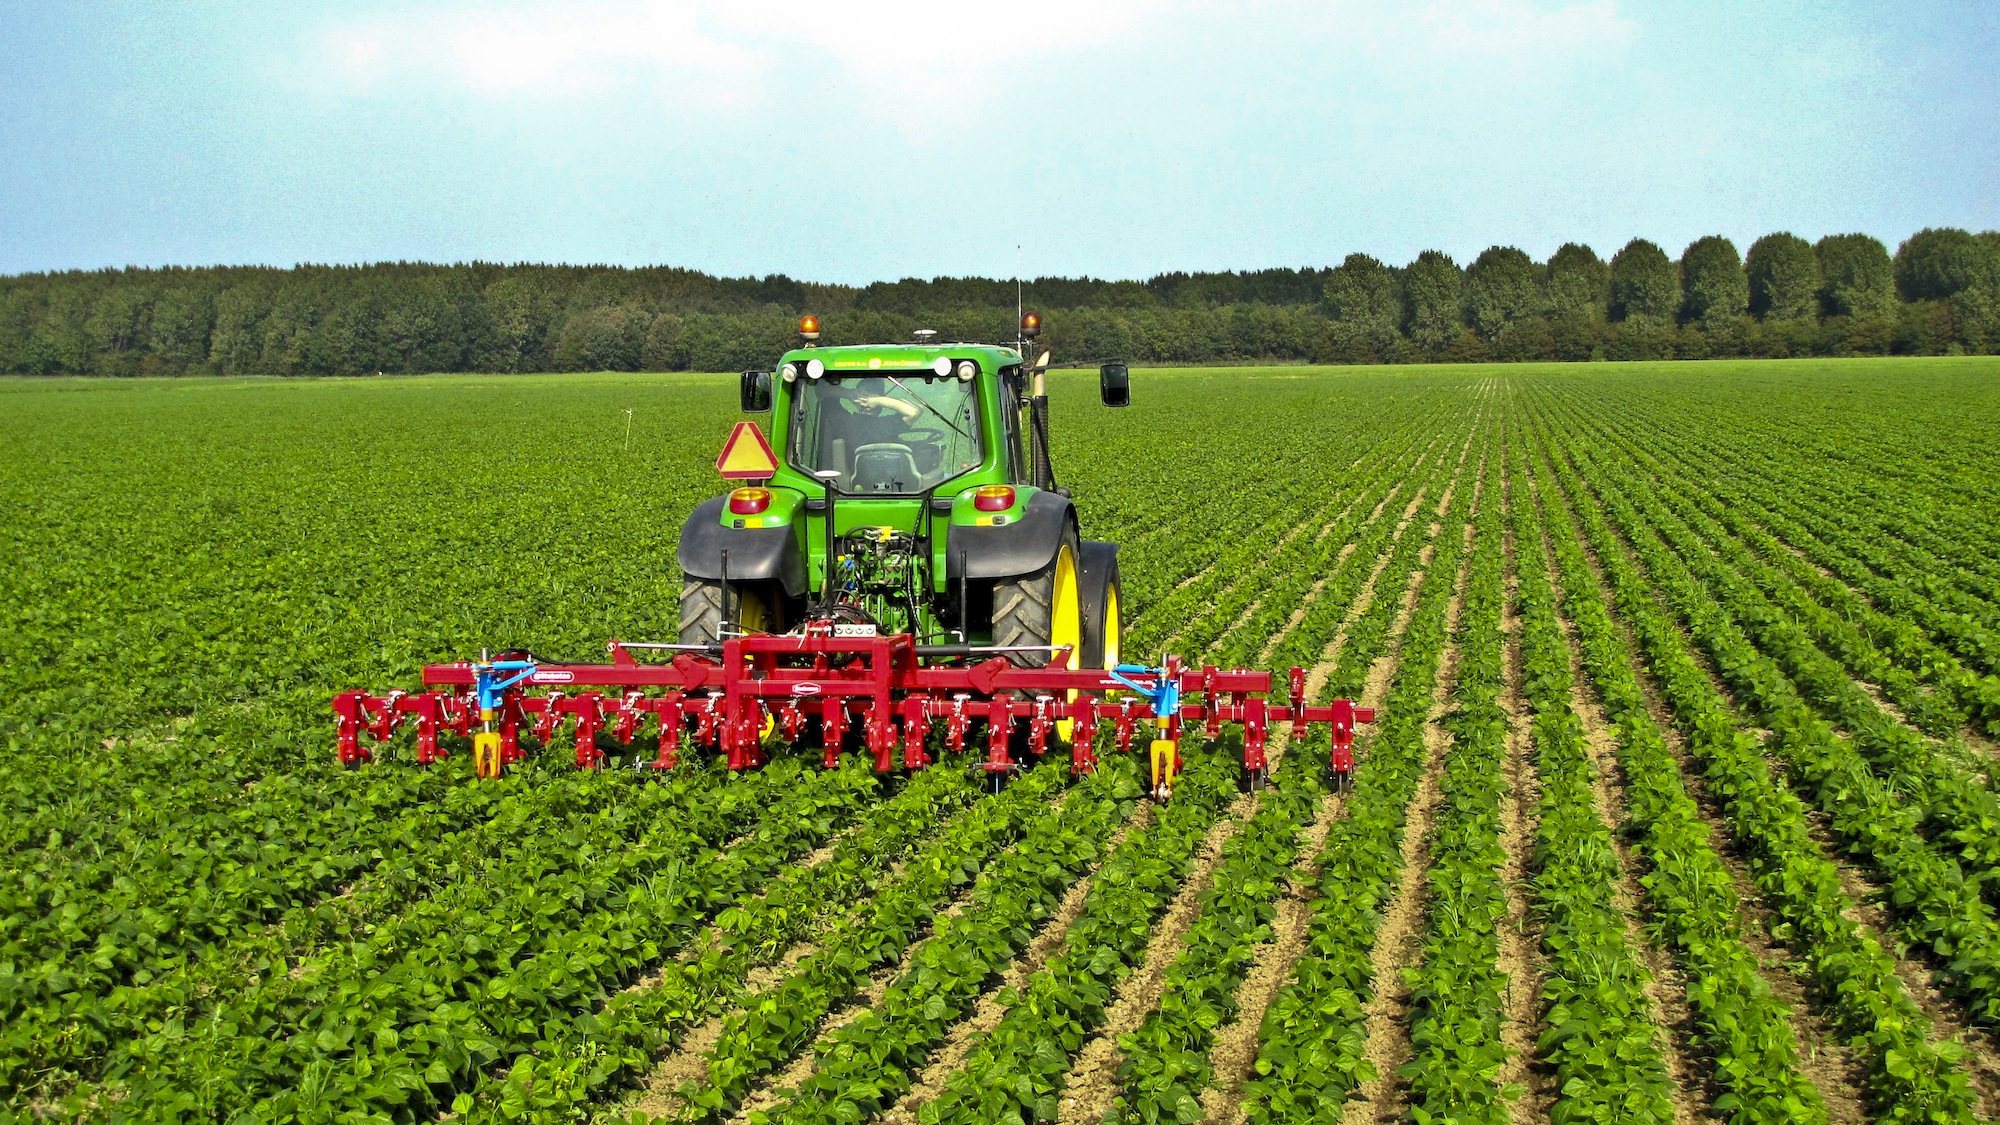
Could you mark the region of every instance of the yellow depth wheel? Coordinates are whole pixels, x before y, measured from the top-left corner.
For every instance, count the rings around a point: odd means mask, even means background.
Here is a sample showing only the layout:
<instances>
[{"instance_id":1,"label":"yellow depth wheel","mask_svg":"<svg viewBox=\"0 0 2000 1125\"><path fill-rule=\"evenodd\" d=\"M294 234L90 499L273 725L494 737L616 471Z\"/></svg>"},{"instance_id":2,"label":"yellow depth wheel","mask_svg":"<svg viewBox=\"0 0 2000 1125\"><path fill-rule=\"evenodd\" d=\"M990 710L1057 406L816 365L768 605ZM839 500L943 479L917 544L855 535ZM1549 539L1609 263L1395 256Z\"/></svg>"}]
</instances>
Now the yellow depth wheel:
<instances>
[{"instance_id":1,"label":"yellow depth wheel","mask_svg":"<svg viewBox=\"0 0 2000 1125\"><path fill-rule=\"evenodd\" d=\"M496 732L480 732L473 735L473 756L476 776L482 779L496 779L502 776L503 770L501 756L501 735Z\"/></svg>"},{"instance_id":2,"label":"yellow depth wheel","mask_svg":"<svg viewBox=\"0 0 2000 1125\"><path fill-rule=\"evenodd\" d=\"M1151 773L1155 800L1165 801L1171 799L1175 771L1177 743L1171 739L1154 739L1151 743Z\"/></svg>"}]
</instances>

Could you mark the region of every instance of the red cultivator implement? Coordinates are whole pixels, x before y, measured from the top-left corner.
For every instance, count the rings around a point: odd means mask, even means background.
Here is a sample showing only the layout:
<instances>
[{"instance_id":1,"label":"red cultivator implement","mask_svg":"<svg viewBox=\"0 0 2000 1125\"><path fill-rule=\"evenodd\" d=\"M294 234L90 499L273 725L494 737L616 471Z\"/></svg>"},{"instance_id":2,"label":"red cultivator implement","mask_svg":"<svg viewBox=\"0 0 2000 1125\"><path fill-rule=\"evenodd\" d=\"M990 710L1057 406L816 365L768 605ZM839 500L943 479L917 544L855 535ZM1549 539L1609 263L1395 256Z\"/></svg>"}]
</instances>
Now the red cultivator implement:
<instances>
[{"instance_id":1,"label":"red cultivator implement","mask_svg":"<svg viewBox=\"0 0 2000 1125\"><path fill-rule=\"evenodd\" d=\"M1277 724L1289 724L1295 738L1315 723L1328 725L1335 782L1344 786L1351 772L1355 724L1373 722L1373 711L1342 699L1317 707L1304 704L1304 671L1290 670L1288 704L1268 702L1272 676L1262 671L1185 668L1172 656L1160 667L1121 665L1110 671L1069 669L1070 651L1057 646L1047 667L1017 667L1006 650L987 646L916 644L909 635L838 636L832 625L814 624L801 634L739 636L714 645L611 643L609 664L561 664L514 652L495 660L428 665L423 672L425 691L378 696L353 690L334 698L340 760L352 769L372 757L368 743L386 742L404 721L415 724L417 760L427 764L445 757L440 734L472 738L478 774L494 777L521 757L524 732L546 746L569 733L579 769L604 766L603 737L625 745L650 733L659 737L654 769L671 769L687 744L721 753L732 770L764 763L766 741L774 732L790 742L815 733L831 768L845 744L870 754L878 771L922 768L933 761L927 746L938 723L946 751L959 752L984 727L987 772L996 783L1064 740L1078 772L1095 768L1094 737L1108 721L1117 750L1129 752L1143 722L1149 729L1155 795L1167 797L1179 767L1178 741L1186 729L1218 735L1225 723L1241 725L1244 769L1252 787L1262 786L1267 738ZM641 664L634 651L671 651L671 661Z\"/></svg>"}]
</instances>

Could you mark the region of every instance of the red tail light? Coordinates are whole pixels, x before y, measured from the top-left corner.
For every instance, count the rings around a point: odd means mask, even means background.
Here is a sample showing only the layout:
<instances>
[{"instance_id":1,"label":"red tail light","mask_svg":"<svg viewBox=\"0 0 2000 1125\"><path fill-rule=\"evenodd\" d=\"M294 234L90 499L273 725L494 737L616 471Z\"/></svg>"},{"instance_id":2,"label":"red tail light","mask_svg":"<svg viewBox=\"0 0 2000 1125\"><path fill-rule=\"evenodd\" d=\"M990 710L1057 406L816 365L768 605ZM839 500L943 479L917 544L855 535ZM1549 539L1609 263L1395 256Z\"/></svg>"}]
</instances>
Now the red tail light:
<instances>
[{"instance_id":1,"label":"red tail light","mask_svg":"<svg viewBox=\"0 0 2000 1125\"><path fill-rule=\"evenodd\" d=\"M730 513L736 515L752 515L764 512L770 505L772 494L768 489L752 487L738 488L730 494L728 506Z\"/></svg>"},{"instance_id":2,"label":"red tail light","mask_svg":"<svg viewBox=\"0 0 2000 1125\"><path fill-rule=\"evenodd\" d=\"M1002 512L1011 508L1015 501L1015 488L1005 485L989 485L980 487L975 491L974 506L976 510L984 512Z\"/></svg>"}]
</instances>

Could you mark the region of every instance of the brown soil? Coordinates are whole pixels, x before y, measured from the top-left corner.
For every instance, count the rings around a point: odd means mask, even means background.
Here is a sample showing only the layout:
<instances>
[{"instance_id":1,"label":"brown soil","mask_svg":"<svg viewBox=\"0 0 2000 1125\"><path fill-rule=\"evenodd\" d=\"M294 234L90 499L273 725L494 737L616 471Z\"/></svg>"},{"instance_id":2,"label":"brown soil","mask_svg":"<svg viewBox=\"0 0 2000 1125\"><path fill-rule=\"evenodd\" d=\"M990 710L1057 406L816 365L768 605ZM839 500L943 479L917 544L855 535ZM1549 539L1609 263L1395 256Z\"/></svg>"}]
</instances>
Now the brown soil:
<instances>
[{"instance_id":1,"label":"brown soil","mask_svg":"<svg viewBox=\"0 0 2000 1125\"><path fill-rule=\"evenodd\" d=\"M1440 671L1430 704L1430 720L1423 731L1428 758L1402 833L1402 871L1368 955L1377 991L1368 1001L1368 1038L1361 1050L1376 1073L1343 1108L1345 1125L1385 1123L1402 1117L1406 1092L1395 1071L1410 1059L1410 994L1399 970L1422 954L1422 926L1424 922L1424 869L1430 865L1430 820L1438 808L1438 785L1450 736L1439 723L1458 677L1458 650L1454 644L1440 655ZM1446 616L1446 629L1455 636L1466 604L1466 569L1460 567ZM1377 701L1387 694L1390 671L1383 660L1370 669L1365 701ZM1412 581L1395 625L1399 636L1416 606L1416 581ZM1463 534L1473 536L1470 521ZM1474 509L1481 497L1474 491Z\"/></svg>"},{"instance_id":2,"label":"brown soil","mask_svg":"<svg viewBox=\"0 0 2000 1125\"><path fill-rule=\"evenodd\" d=\"M1344 1109L1344 1125L1365 1125L1395 1121L1404 1113L1405 1090L1395 1071L1411 1057L1408 1023L1409 993L1398 969L1414 961L1420 952L1423 906L1422 885L1429 858L1426 841L1439 799L1440 771L1449 736L1438 724L1456 679L1457 652L1453 646L1444 653L1426 731L1427 759L1425 775L1411 804L1401 844L1402 866L1398 884L1370 952L1376 990L1367 1005L1365 1055L1378 1075L1362 1085ZM1448 612L1448 627L1454 634L1462 611L1465 571L1461 568ZM1371 673L1371 690L1379 690Z\"/></svg>"},{"instance_id":3,"label":"brown soil","mask_svg":"<svg viewBox=\"0 0 2000 1125\"><path fill-rule=\"evenodd\" d=\"M1254 1065L1259 1049L1258 1032L1265 1012L1287 980L1306 947L1310 902L1315 895L1320 869L1319 852L1332 825L1345 809L1339 794L1325 795L1313 822L1300 836L1300 861L1295 866L1274 920L1272 940L1261 947L1237 995L1237 1017L1218 1030L1209 1058L1215 1072L1213 1084L1200 1095L1207 1123L1234 1123L1242 1120L1241 1105L1244 1085L1254 1076Z\"/></svg>"},{"instance_id":4,"label":"brown soil","mask_svg":"<svg viewBox=\"0 0 2000 1125\"><path fill-rule=\"evenodd\" d=\"M1531 740L1530 716L1521 689L1524 672L1521 645L1522 622L1515 597L1519 579L1512 571L1514 544L1510 529L1504 540L1509 563L1502 621L1505 679L1499 702L1509 719L1503 767L1508 784L1500 803L1501 843L1506 857L1501 870L1509 917L1500 932L1497 967L1507 980L1500 1035L1509 1053L1499 1077L1501 1084L1518 1084L1525 1093L1510 1105L1510 1118L1516 1124L1546 1121L1556 1095L1551 1073L1537 1064L1536 1041L1542 1018L1539 938L1532 931L1525 880L1534 841L1534 810L1539 794L1536 772L1528 757Z\"/></svg>"},{"instance_id":5,"label":"brown soil","mask_svg":"<svg viewBox=\"0 0 2000 1125\"><path fill-rule=\"evenodd\" d=\"M1000 993L1008 988L1022 989L1061 946L1071 925L1082 914L1096 870L1096 866L1071 886L1061 903L1024 950L1004 972L997 987L987 989L971 1014L954 1026L906 1094L881 1118L886 1125L915 1125L918 1107L943 1093L949 1076L958 1070L977 1043L998 1026L1008 1010L1000 1001ZM1130 832L1151 826L1157 806L1143 802L1102 848L1098 866L1123 843Z\"/></svg>"},{"instance_id":6,"label":"brown soil","mask_svg":"<svg viewBox=\"0 0 2000 1125\"><path fill-rule=\"evenodd\" d=\"M1767 939L1772 920L1733 847L1719 803L1709 794L1645 662L1636 658L1630 663L1668 748L1679 764L1685 787L1701 810L1712 848L1732 874L1741 904L1737 930L1744 945L1752 951L1772 992L1791 1009L1790 1022L1799 1047L1801 1069L1820 1091L1832 1125L1856 1125L1867 1120L1859 1068L1825 1022L1808 1006L1801 981L1804 971ZM1588 542L1579 537L1579 542L1600 585L1604 588L1602 565ZM1631 652L1633 643L1628 625L1614 613L1613 620ZM1726 687L1708 668L1712 684L1727 697Z\"/></svg>"},{"instance_id":7,"label":"brown soil","mask_svg":"<svg viewBox=\"0 0 2000 1125\"><path fill-rule=\"evenodd\" d=\"M1807 815L1814 835L1836 866L1845 894L1857 904L1846 914L1894 957L1896 973L1908 995L1931 1020L1934 1038L1956 1041L1966 1050L1965 1067L1979 1101L1977 1112L1982 1121L2000 1116L2000 1044L1991 1030L1969 1025L1952 1002L1936 986L1934 976L1918 963L1896 955L1898 949L1883 902L1885 892L1865 872L1839 858L1840 853L1830 846L1825 816L1812 811Z\"/></svg>"},{"instance_id":8,"label":"brown soil","mask_svg":"<svg viewBox=\"0 0 2000 1125\"><path fill-rule=\"evenodd\" d=\"M1209 831L1186 880L1155 926L1140 965L1120 981L1113 993L1105 1024L1083 1047L1065 1079L1059 1113L1059 1125L1095 1125L1111 1107L1119 1091L1116 1072L1123 1059L1116 1039L1137 1029L1147 1015L1158 1005L1167 971L1181 951L1186 933L1200 912L1199 893L1207 888L1221 860L1223 845L1233 836L1254 805L1254 795L1240 795Z\"/></svg>"},{"instance_id":9,"label":"brown soil","mask_svg":"<svg viewBox=\"0 0 2000 1125\"><path fill-rule=\"evenodd\" d=\"M1672 1086L1676 1125L1694 1125L1709 1119L1705 1108L1717 1094L1712 1065L1692 1044L1693 1017L1686 1001L1686 979L1667 951L1649 940L1641 927L1641 904L1644 899L1638 865L1626 836L1630 823L1624 800L1625 779L1616 757L1617 735L1601 707L1584 689L1585 675L1576 646L1574 625L1564 616L1557 621L1569 643L1573 679L1571 705L1579 718L1595 769L1593 788L1599 813L1613 829L1612 844L1620 865L1620 882L1614 889L1615 901L1626 918L1627 941L1651 974L1645 988L1653 1020L1665 1033L1659 1045Z\"/></svg>"}]
</instances>

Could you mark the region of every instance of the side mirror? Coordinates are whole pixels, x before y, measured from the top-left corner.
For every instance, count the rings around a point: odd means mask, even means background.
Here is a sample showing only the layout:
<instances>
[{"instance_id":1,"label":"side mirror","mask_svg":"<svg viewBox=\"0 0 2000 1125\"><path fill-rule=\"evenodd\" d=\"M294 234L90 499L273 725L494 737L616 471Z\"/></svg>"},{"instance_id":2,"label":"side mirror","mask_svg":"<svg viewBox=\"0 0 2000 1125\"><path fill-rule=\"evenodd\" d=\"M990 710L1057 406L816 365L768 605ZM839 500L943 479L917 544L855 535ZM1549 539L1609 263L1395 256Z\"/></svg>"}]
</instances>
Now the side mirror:
<instances>
[{"instance_id":1,"label":"side mirror","mask_svg":"<svg viewBox=\"0 0 2000 1125\"><path fill-rule=\"evenodd\" d=\"M1123 407L1129 405L1129 372L1126 364L1121 361L1109 361L1100 365L1100 393L1102 404L1108 407Z\"/></svg>"},{"instance_id":2,"label":"side mirror","mask_svg":"<svg viewBox=\"0 0 2000 1125\"><path fill-rule=\"evenodd\" d=\"M772 373L768 371L746 371L741 373L740 390L740 410L745 413L769 412L772 408Z\"/></svg>"}]
</instances>

